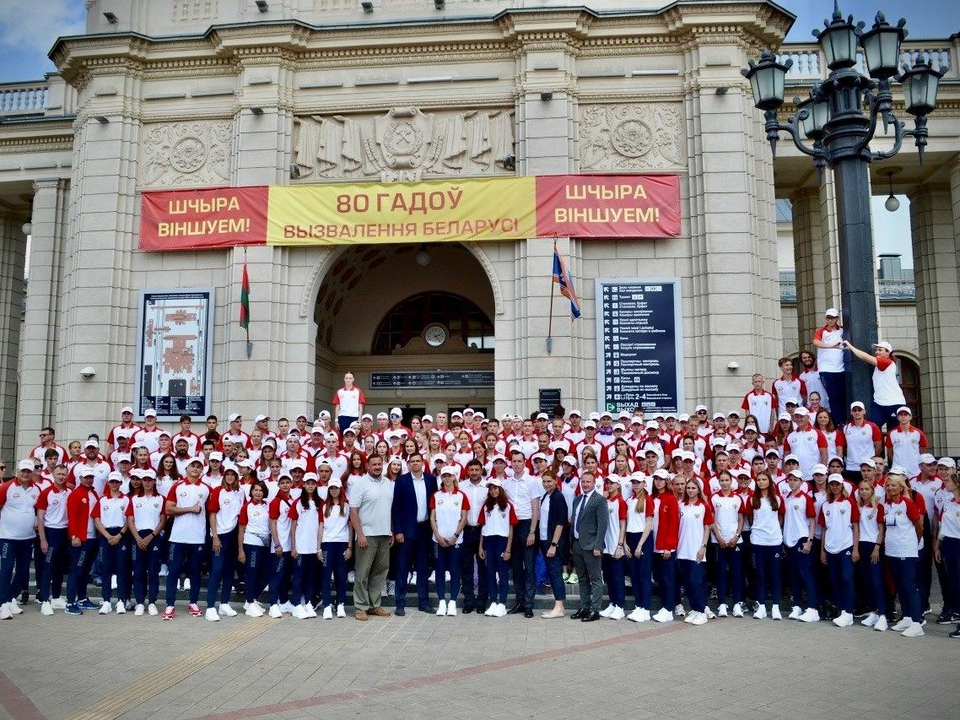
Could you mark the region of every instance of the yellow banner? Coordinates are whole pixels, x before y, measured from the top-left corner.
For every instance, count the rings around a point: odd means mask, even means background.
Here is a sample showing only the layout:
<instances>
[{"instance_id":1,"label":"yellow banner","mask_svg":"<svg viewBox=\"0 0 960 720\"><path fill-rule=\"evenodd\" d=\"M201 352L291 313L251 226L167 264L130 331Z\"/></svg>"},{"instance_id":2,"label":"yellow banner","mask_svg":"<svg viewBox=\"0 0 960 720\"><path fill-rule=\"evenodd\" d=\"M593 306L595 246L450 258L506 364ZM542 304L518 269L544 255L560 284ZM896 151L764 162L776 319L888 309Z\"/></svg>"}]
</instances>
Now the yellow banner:
<instances>
[{"instance_id":1,"label":"yellow banner","mask_svg":"<svg viewBox=\"0 0 960 720\"><path fill-rule=\"evenodd\" d=\"M513 178L481 179L465 179L457 181L427 181L416 183L388 183L336 184L270 187L266 231L267 245L375 244L380 243L502 240L536 236L536 177L526 176Z\"/></svg>"}]
</instances>

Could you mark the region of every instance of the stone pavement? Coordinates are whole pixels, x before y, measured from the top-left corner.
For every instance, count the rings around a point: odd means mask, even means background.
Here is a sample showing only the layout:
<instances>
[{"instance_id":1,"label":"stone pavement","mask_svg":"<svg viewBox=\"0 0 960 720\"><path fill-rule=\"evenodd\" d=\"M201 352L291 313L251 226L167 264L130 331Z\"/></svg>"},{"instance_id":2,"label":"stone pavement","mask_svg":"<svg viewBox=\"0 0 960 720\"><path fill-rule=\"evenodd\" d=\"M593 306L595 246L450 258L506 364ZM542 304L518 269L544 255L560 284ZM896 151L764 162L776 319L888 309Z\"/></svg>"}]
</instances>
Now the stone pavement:
<instances>
[{"instance_id":1,"label":"stone pavement","mask_svg":"<svg viewBox=\"0 0 960 720\"><path fill-rule=\"evenodd\" d=\"M841 630L826 622L810 626L790 621L720 619L698 628L681 623L580 622L509 617L494 619L473 615L442 619L413 611L403 618L328 621L237 617L214 624L182 612L169 624L157 618L127 616L41 617L33 605L22 616L0 623L0 718L189 718L213 715L223 717L376 717L382 719L418 717L709 717L713 718L832 717L898 718L906 715L956 719L960 696L955 665L960 642L946 638L952 628L927 625L928 636L913 640L856 627Z\"/></svg>"}]
</instances>

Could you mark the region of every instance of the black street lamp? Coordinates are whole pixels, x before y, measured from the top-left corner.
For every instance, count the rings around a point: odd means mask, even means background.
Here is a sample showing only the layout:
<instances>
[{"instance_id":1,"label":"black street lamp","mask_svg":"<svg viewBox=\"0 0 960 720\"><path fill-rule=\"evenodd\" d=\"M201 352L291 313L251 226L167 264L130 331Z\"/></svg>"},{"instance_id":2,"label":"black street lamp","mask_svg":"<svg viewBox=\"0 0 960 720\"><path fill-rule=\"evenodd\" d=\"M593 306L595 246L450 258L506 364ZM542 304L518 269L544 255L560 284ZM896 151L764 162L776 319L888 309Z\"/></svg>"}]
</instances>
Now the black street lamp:
<instances>
[{"instance_id":1,"label":"black street lamp","mask_svg":"<svg viewBox=\"0 0 960 720\"><path fill-rule=\"evenodd\" d=\"M911 67L905 66L897 78L901 42L907 34L903 18L894 27L878 12L872 29L863 31L864 22L854 24L852 15L844 19L836 2L832 19L824 22L825 30L813 30L830 72L826 80L811 87L808 99L793 99L798 111L785 124L777 122L777 111L784 101L785 78L793 60L780 63L770 51L762 52L759 62L752 61L741 72L750 81L756 107L764 111L766 133L774 155L780 131L788 132L798 150L812 157L821 176L827 164L834 170L838 224L842 310L846 338L856 347L867 348L877 341L877 314L870 207L869 163L897 155L906 137L914 137L921 163L928 136L927 115L935 109L938 84L943 74L919 59ZM871 367L859 361L846 370L847 399L868 402L872 397ZM914 129L907 130L893 112L892 80L902 82L906 111L914 117ZM872 152L868 146L875 134L878 118L882 119L885 133L891 124L894 129L894 143L890 152ZM869 78L857 71L858 47L862 52ZM811 146L805 145L801 136L813 142Z\"/></svg>"}]
</instances>

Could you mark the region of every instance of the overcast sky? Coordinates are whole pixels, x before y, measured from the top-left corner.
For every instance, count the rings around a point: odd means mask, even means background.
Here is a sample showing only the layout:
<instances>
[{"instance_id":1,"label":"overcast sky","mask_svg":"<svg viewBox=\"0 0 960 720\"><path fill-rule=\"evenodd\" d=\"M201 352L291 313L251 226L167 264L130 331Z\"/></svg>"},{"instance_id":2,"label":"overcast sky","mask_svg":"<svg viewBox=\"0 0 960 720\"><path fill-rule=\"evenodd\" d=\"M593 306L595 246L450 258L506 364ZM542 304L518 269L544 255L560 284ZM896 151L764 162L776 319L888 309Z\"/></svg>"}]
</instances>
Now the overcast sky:
<instances>
[{"instance_id":1,"label":"overcast sky","mask_svg":"<svg viewBox=\"0 0 960 720\"><path fill-rule=\"evenodd\" d=\"M0 0L0 82L13 82L38 79L55 68L46 56L57 36L83 33L85 15L84 0ZM960 30L960 0L912 0L908 3L884 0L842 0L840 9L871 25L876 9L884 10L892 22L905 14L911 39L933 38L944 39ZM906 239L909 235L909 219L906 202L902 199L900 211L892 215L883 210L881 198L876 204L884 214L882 223L875 223L878 252L904 252L904 266L913 266ZM811 29L822 26L822 21L832 13L833 0L781 0L780 5L798 16L788 36L788 41L812 42Z\"/></svg>"}]
</instances>

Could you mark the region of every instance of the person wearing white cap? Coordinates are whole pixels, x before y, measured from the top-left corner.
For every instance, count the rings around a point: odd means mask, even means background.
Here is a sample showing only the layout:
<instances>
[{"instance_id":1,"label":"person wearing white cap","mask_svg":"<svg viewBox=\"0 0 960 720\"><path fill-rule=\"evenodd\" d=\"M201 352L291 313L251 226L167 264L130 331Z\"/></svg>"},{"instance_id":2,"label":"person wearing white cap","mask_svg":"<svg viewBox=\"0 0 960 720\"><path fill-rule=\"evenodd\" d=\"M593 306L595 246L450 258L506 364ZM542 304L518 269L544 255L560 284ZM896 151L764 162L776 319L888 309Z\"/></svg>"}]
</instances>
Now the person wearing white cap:
<instances>
[{"instance_id":1,"label":"person wearing white cap","mask_svg":"<svg viewBox=\"0 0 960 720\"><path fill-rule=\"evenodd\" d=\"M224 470L221 483L212 489L206 507L212 536L211 565L208 578L205 616L207 620L215 622L222 616L235 616L236 612L229 605L238 552L238 518L245 500L245 494L239 483L239 473L231 467ZM219 598L219 612L216 605Z\"/></svg>"},{"instance_id":2,"label":"person wearing white cap","mask_svg":"<svg viewBox=\"0 0 960 720\"><path fill-rule=\"evenodd\" d=\"M36 536L36 505L41 490L34 482L34 460L20 460L16 478L0 484L0 619L8 619L13 615L22 613L17 601L20 591L27 587L30 563Z\"/></svg>"},{"instance_id":3,"label":"person wearing white cap","mask_svg":"<svg viewBox=\"0 0 960 720\"><path fill-rule=\"evenodd\" d=\"M828 567L833 601L840 611L840 615L832 621L839 627L847 627L853 624L854 580L854 563L859 559L859 508L855 500L845 494L843 476L836 474L827 477L827 497L819 512L818 523L824 530L820 553L820 562Z\"/></svg>"},{"instance_id":4,"label":"person wearing white cap","mask_svg":"<svg viewBox=\"0 0 960 720\"><path fill-rule=\"evenodd\" d=\"M130 498L119 489L123 478L119 472L115 471L108 476L107 490L98 500L91 514L96 531L99 536L103 602L99 611L101 615L109 614L112 610L111 602L112 590L111 577L115 575L117 579L118 599L116 605L116 613L121 614L125 613L125 602L129 597L129 588L127 584L126 550L128 540L126 516L130 503Z\"/></svg>"},{"instance_id":5,"label":"person wearing white cap","mask_svg":"<svg viewBox=\"0 0 960 720\"><path fill-rule=\"evenodd\" d=\"M37 578L37 599L41 604L41 614L48 616L53 615L54 608L64 609L65 601L61 596L63 581L69 560L67 532L67 500L70 491L67 487L68 472L66 466L58 465L54 470L52 483L41 491L36 502L37 526L40 553L39 562L35 562ZM51 586L54 594L51 600Z\"/></svg>"},{"instance_id":6,"label":"person wearing white cap","mask_svg":"<svg viewBox=\"0 0 960 720\"><path fill-rule=\"evenodd\" d=\"M133 408L129 406L121 408L121 422L110 429L107 435L106 440L108 447L108 454L112 452L117 445L116 435L118 431L124 432L128 438L141 428L133 421L134 415Z\"/></svg>"},{"instance_id":7,"label":"person wearing white cap","mask_svg":"<svg viewBox=\"0 0 960 720\"><path fill-rule=\"evenodd\" d=\"M574 409L569 413L569 428L564 434L564 438L570 443L571 449L584 440L585 433L581 425L582 417L581 411Z\"/></svg>"},{"instance_id":8,"label":"person wearing white cap","mask_svg":"<svg viewBox=\"0 0 960 720\"><path fill-rule=\"evenodd\" d=\"M886 498L883 506L884 514L884 555L886 567L892 574L900 600L903 618L890 628L906 637L918 637L925 634L922 626L924 609L921 605L917 584L917 570L920 538L922 538L922 512L910 496L906 477L901 468L891 468L886 480Z\"/></svg>"},{"instance_id":9,"label":"person wearing white cap","mask_svg":"<svg viewBox=\"0 0 960 720\"><path fill-rule=\"evenodd\" d=\"M758 474L755 479L756 487L747 507L750 512L751 529L750 542L754 561L755 575L755 591L756 599L759 603L753 615L754 619L763 619L768 616L766 606L769 599L771 606L770 617L774 620L782 620L779 606L782 596L781 570L782 566L783 540L782 524L785 511L784 503L769 473L765 471Z\"/></svg>"},{"instance_id":10,"label":"person wearing white cap","mask_svg":"<svg viewBox=\"0 0 960 720\"><path fill-rule=\"evenodd\" d=\"M293 479L289 471L282 471L279 477L277 493L269 500L268 507L269 522L271 537L271 564L268 591L269 608L268 615L275 619L280 619L283 613L293 614L294 605L288 600L292 581L293 566L290 555L292 547L290 510L295 500L291 493ZM294 461L297 468L303 469L300 462Z\"/></svg>"},{"instance_id":11,"label":"person wearing white cap","mask_svg":"<svg viewBox=\"0 0 960 720\"><path fill-rule=\"evenodd\" d=\"M147 448L148 454L154 452L159 449L159 435L163 430L157 423L157 414L155 410L151 408L144 411L144 424L132 434L131 438L132 444L140 444Z\"/></svg>"},{"instance_id":12,"label":"person wearing white cap","mask_svg":"<svg viewBox=\"0 0 960 720\"><path fill-rule=\"evenodd\" d=\"M355 377L351 371L344 374L344 385L334 393L332 401L334 409L333 419L338 425L341 434L352 423L356 421L363 415L363 411L366 401L363 391L355 385Z\"/></svg>"},{"instance_id":13,"label":"person wearing white cap","mask_svg":"<svg viewBox=\"0 0 960 720\"><path fill-rule=\"evenodd\" d=\"M463 530L466 523L470 504L466 495L459 490L456 470L449 466L443 468L440 473L441 486L430 498L430 524L436 549L436 568L435 572L438 601L437 616L457 616L456 602L460 591L461 546ZM447 598L446 573L450 575L449 602Z\"/></svg>"},{"instance_id":14,"label":"person wearing white cap","mask_svg":"<svg viewBox=\"0 0 960 720\"><path fill-rule=\"evenodd\" d=\"M509 567L514 526L518 521L514 508L503 489L503 484L500 478L494 477L487 481L487 495L478 518L481 529L481 537L478 555L486 563L487 581L491 603L484 614L489 617L501 617L507 614L506 603L509 591Z\"/></svg>"},{"instance_id":15,"label":"person wearing white cap","mask_svg":"<svg viewBox=\"0 0 960 720\"><path fill-rule=\"evenodd\" d=\"M81 468L79 482L67 497L68 535L70 546L70 561L67 585L67 604L64 613L72 615L82 615L82 610L96 608L87 595L90 573L97 556L98 542L91 513L99 497L93 486L95 474L92 468Z\"/></svg>"},{"instance_id":16,"label":"person wearing white cap","mask_svg":"<svg viewBox=\"0 0 960 720\"><path fill-rule=\"evenodd\" d=\"M940 497L940 506L937 513L937 525L934 546L934 556L938 564L938 570L942 566L944 571L941 580L941 585L944 590L944 607L937 619L938 624L957 623L957 629L948 636L954 639L960 638L960 613L956 609L960 600L960 482L957 477L956 464L952 458L944 457L938 463L938 471L942 474L944 488ZM948 597L950 606L946 606Z\"/></svg>"},{"instance_id":17,"label":"person wearing white cap","mask_svg":"<svg viewBox=\"0 0 960 720\"><path fill-rule=\"evenodd\" d=\"M920 469L919 457L930 446L924 432L912 425L912 413L909 407L903 406L896 409L897 426L888 432L885 440L887 460L891 466L900 466L906 470L908 478L916 476Z\"/></svg>"},{"instance_id":18,"label":"person wearing white cap","mask_svg":"<svg viewBox=\"0 0 960 720\"><path fill-rule=\"evenodd\" d=\"M854 347L849 341L843 341L843 348L852 352L856 357L874 367L872 376L873 396L869 416L872 421L882 428L895 426L897 408L906 405L906 400L897 378L897 365L890 342L882 341L874 345L874 355Z\"/></svg>"},{"instance_id":19,"label":"person wearing white cap","mask_svg":"<svg viewBox=\"0 0 960 720\"><path fill-rule=\"evenodd\" d=\"M228 431L222 434L220 440L218 447L221 451L224 449L224 441L229 441L235 444L238 444L243 447L250 447L250 435L242 429L243 416L239 413L233 413L228 416L229 427Z\"/></svg>"},{"instance_id":20,"label":"person wearing white cap","mask_svg":"<svg viewBox=\"0 0 960 720\"><path fill-rule=\"evenodd\" d=\"M269 547L271 536L266 483L257 479L249 488L249 499L243 506L238 517L238 561L244 565L245 595L244 611L248 617L262 617L265 613L257 599L266 584L269 562Z\"/></svg>"},{"instance_id":21,"label":"person wearing white cap","mask_svg":"<svg viewBox=\"0 0 960 720\"><path fill-rule=\"evenodd\" d=\"M771 390L777 401L777 412L781 414L788 411L785 400L797 397L802 405L806 405L807 388L804 382L795 374L793 361L789 358L783 357L778 360L778 365L781 373L779 377L773 381Z\"/></svg>"},{"instance_id":22,"label":"person wearing white cap","mask_svg":"<svg viewBox=\"0 0 960 720\"><path fill-rule=\"evenodd\" d=\"M842 428L846 447L845 458L845 468L848 478L855 477L859 472L861 463L881 453L882 435L880 427L872 421L867 419L865 404L860 401L853 401L850 406L850 420Z\"/></svg>"},{"instance_id":23,"label":"person wearing white cap","mask_svg":"<svg viewBox=\"0 0 960 720\"><path fill-rule=\"evenodd\" d=\"M788 478L789 492L784 499L784 509L783 536L793 604L788 618L804 622L816 622L820 620L817 591L813 568L814 529L817 515L815 502L812 496L805 491L806 485L799 473L793 471ZM823 466L816 466L813 471L826 470ZM804 590L807 596L804 604Z\"/></svg>"},{"instance_id":24,"label":"person wearing white cap","mask_svg":"<svg viewBox=\"0 0 960 720\"><path fill-rule=\"evenodd\" d=\"M813 466L819 463L826 464L828 458L827 451L827 440L823 433L811 425L809 413L806 408L801 406L794 410L793 418L795 426L785 439L784 448L785 453L796 455L799 462L801 473L805 479L810 478Z\"/></svg>"},{"instance_id":25,"label":"person wearing white cap","mask_svg":"<svg viewBox=\"0 0 960 720\"><path fill-rule=\"evenodd\" d=\"M813 343L817 350L816 366L822 383L830 400L830 406L835 422L839 425L845 422L847 403L844 374L846 370L843 349L843 330L840 324L840 312L832 307L825 311L825 324L814 332Z\"/></svg>"},{"instance_id":26,"label":"person wearing white cap","mask_svg":"<svg viewBox=\"0 0 960 720\"><path fill-rule=\"evenodd\" d=\"M945 461L953 464L953 459L945 458L938 464L937 458L928 452L919 456L919 474L909 479L909 487L913 492L922 496L926 515L924 523L923 547L920 552L918 571L918 585L923 609L928 608L934 566L933 549L940 510L952 494L944 488L951 469L941 464ZM954 613L951 607L957 607L960 613L960 596L956 597L950 596L949 587L942 563L937 562L936 568L944 598L944 615L951 618Z\"/></svg>"},{"instance_id":27,"label":"person wearing white cap","mask_svg":"<svg viewBox=\"0 0 960 720\"><path fill-rule=\"evenodd\" d=\"M133 595L136 601L134 612L135 616L142 616L146 610L151 617L159 614L156 604L159 594L159 580L166 549L160 534L166 524L166 516L164 510L165 501L163 495L157 492L157 481L154 473L144 474L141 490L132 495L126 518L128 530L131 536L132 562L133 568L132 577Z\"/></svg>"},{"instance_id":28,"label":"person wearing white cap","mask_svg":"<svg viewBox=\"0 0 960 720\"><path fill-rule=\"evenodd\" d=\"M888 629L886 605L887 601L881 553L884 537L885 524L882 497L878 492L871 477L865 477L860 481L857 491L856 500L860 515L859 524L859 541L858 545L859 557L854 569L857 605L869 611L866 618L860 624L882 632Z\"/></svg>"},{"instance_id":29,"label":"person wearing white cap","mask_svg":"<svg viewBox=\"0 0 960 720\"><path fill-rule=\"evenodd\" d=\"M201 586L200 579L201 565L207 531L207 518L206 507L210 494L210 487L201 480L202 460L195 458L187 465L187 476L172 487L166 501L165 513L169 517L175 518L169 538L169 571L166 590L167 605L163 614L164 621L174 619L177 586L181 572L185 570L190 584L189 613L197 618L203 614L198 605Z\"/></svg>"},{"instance_id":30,"label":"person wearing white cap","mask_svg":"<svg viewBox=\"0 0 960 720\"><path fill-rule=\"evenodd\" d=\"M302 492L289 509L291 548L290 556L293 564L293 574L291 594L291 601L295 606L291 614L298 619L308 619L317 617L312 601L316 587L317 576L319 571L320 547L319 543L322 536L322 514L323 501L317 489L317 476L312 473L304 477Z\"/></svg>"},{"instance_id":31,"label":"person wearing white cap","mask_svg":"<svg viewBox=\"0 0 960 720\"><path fill-rule=\"evenodd\" d=\"M327 495L321 510L321 550L322 556L321 579L321 602L324 620L333 619L335 609L337 618L345 618L345 604L348 572L347 564L352 556L353 548L353 535L350 525L350 507L344 494L343 483L339 478L332 478L326 486ZM336 583L336 603L334 604L331 589L331 582Z\"/></svg>"}]
</instances>

